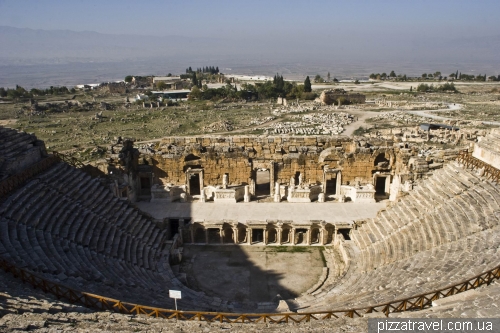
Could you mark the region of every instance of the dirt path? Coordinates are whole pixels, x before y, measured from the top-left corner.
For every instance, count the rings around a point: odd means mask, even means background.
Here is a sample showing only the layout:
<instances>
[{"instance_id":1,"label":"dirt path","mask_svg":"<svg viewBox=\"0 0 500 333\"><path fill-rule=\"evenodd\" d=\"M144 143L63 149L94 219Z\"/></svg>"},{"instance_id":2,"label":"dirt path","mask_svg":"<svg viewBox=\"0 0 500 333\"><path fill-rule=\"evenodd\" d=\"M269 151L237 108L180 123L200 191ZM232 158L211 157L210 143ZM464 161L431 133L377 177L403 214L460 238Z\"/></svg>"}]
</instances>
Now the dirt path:
<instances>
[{"instance_id":1,"label":"dirt path","mask_svg":"<svg viewBox=\"0 0 500 333\"><path fill-rule=\"evenodd\" d=\"M6 120L0 120L0 126L5 126L9 127L8 126L16 123L17 121L17 119L8 119Z\"/></svg>"},{"instance_id":2,"label":"dirt path","mask_svg":"<svg viewBox=\"0 0 500 333\"><path fill-rule=\"evenodd\" d=\"M349 110L345 112L347 112L351 114L355 117L355 121L348 125L344 127L344 132L341 133L341 135L350 136L352 136L354 131L360 127L361 126L367 128L372 127L372 126L366 123L366 119L373 117L374 117L380 113L378 112L367 111L357 110Z\"/></svg>"}]
</instances>

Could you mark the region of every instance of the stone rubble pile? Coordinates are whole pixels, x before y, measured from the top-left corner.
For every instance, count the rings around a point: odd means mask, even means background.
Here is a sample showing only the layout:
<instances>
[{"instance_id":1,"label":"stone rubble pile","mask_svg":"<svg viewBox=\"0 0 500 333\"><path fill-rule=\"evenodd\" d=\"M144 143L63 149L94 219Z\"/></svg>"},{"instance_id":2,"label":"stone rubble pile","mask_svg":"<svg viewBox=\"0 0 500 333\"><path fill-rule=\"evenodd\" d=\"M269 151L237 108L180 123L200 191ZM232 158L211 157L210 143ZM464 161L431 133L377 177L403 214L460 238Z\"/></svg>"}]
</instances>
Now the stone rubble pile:
<instances>
[{"instance_id":1,"label":"stone rubble pile","mask_svg":"<svg viewBox=\"0 0 500 333\"><path fill-rule=\"evenodd\" d=\"M385 120L394 121L405 123L417 123L422 122L424 123L429 122L429 119L424 117L416 116L415 115L400 111L395 111L397 112L385 112L378 115L368 119L375 121Z\"/></svg>"},{"instance_id":2,"label":"stone rubble pile","mask_svg":"<svg viewBox=\"0 0 500 333\"><path fill-rule=\"evenodd\" d=\"M232 131L234 128L233 124L229 121L225 120L221 120L223 121L215 122L207 126L203 127L203 130L210 133L215 132L228 131Z\"/></svg>"},{"instance_id":3,"label":"stone rubble pile","mask_svg":"<svg viewBox=\"0 0 500 333\"><path fill-rule=\"evenodd\" d=\"M276 119L276 118L272 116L267 116L269 117L260 118L256 118L252 119L249 123L249 126L256 125L261 125L265 123L273 120Z\"/></svg>"},{"instance_id":4,"label":"stone rubble pile","mask_svg":"<svg viewBox=\"0 0 500 333\"><path fill-rule=\"evenodd\" d=\"M300 120L296 122L284 122L274 123L266 127L260 128L270 134L287 134L310 135L338 135L344 131L344 127L354 121L354 117L347 113L342 112L338 113L317 113L300 116L296 115L290 118Z\"/></svg>"}]
</instances>

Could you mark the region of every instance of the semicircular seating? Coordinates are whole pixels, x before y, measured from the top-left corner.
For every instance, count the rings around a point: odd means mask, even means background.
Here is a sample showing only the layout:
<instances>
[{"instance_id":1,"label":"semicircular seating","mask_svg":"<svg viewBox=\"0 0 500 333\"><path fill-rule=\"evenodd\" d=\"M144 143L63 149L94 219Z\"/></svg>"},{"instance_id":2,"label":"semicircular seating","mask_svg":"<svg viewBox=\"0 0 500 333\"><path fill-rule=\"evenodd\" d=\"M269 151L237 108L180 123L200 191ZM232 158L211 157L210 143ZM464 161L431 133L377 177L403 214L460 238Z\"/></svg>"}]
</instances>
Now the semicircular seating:
<instances>
[{"instance_id":1,"label":"semicircular seating","mask_svg":"<svg viewBox=\"0 0 500 333\"><path fill-rule=\"evenodd\" d=\"M358 308L381 304L446 287L496 267L500 264L500 189L498 185L484 179L452 162L434 173L432 177L420 182L420 186L409 194L383 211L379 212L376 218L365 221L355 230L351 232L351 241L342 241L345 251L350 254L349 269L337 284L323 288L312 295L303 296L293 303L304 312L337 309Z\"/></svg>"}]
</instances>

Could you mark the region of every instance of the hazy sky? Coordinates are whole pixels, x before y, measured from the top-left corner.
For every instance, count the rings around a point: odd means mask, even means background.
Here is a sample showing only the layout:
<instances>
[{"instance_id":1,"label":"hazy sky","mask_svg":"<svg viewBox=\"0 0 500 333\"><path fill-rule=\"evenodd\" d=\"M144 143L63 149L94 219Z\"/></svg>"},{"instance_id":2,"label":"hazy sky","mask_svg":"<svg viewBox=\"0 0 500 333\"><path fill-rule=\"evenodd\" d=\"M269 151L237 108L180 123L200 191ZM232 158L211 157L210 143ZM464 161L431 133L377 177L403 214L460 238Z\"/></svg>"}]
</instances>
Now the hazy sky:
<instances>
[{"instance_id":1,"label":"hazy sky","mask_svg":"<svg viewBox=\"0 0 500 333\"><path fill-rule=\"evenodd\" d=\"M500 33L499 22L500 0L370 0L363 1L343 0L289 1L273 0L229 0L187 0L183 1L155 0L141 2L136 0L73 0L69 1L51 0L0 0L0 25L37 29L65 29L79 31L96 31L101 33L151 35L177 35L194 37L217 36L227 38L257 37L278 38L303 37L314 38L320 35L345 34L354 36L363 35L374 38L401 38L405 36L467 37L496 35Z\"/></svg>"}]
</instances>

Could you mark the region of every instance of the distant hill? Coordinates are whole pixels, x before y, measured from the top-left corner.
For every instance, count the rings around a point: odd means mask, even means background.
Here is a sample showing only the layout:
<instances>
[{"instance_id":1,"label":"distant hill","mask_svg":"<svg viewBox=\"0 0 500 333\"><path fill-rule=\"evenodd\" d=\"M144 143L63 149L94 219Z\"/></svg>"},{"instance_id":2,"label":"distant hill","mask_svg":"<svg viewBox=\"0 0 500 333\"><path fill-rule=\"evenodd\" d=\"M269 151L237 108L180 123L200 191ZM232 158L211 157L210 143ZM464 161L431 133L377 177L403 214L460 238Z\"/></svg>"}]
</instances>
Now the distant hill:
<instances>
[{"instance_id":1,"label":"distant hill","mask_svg":"<svg viewBox=\"0 0 500 333\"><path fill-rule=\"evenodd\" d=\"M26 64L35 63L54 63L100 61L114 61L163 56L175 57L200 55L200 51L207 55L227 44L224 40L213 38L191 38L179 36L167 36L163 37L130 35L112 35L88 31L78 32L66 30L38 30L0 26L0 58L3 64L8 63Z\"/></svg>"},{"instance_id":2,"label":"distant hill","mask_svg":"<svg viewBox=\"0 0 500 333\"><path fill-rule=\"evenodd\" d=\"M172 36L113 35L87 31L80 32L65 30L38 30L0 26L0 86L12 87L18 84L27 87L47 87L51 85L72 85L84 83L95 83L124 78L125 75L165 75L169 72L179 74L188 66L198 67L216 65L226 72L253 75L273 75L278 72L289 78L300 79L308 75L331 73L333 77L366 77L371 73L395 71L399 74L418 75L425 72L441 71L446 75L457 70L465 73L495 75L500 74L500 36L460 39L429 38L418 34L396 38L377 36L369 33L333 34L322 35L321 31L304 31L301 35L291 34L271 34L262 37L236 35L233 39Z\"/></svg>"},{"instance_id":3,"label":"distant hill","mask_svg":"<svg viewBox=\"0 0 500 333\"><path fill-rule=\"evenodd\" d=\"M398 39L386 38L376 38L369 33L346 36L342 34L321 36L321 32L305 32L303 36L286 35L278 37L258 38L246 38L237 36L233 39L169 36L161 37L151 36L106 34L89 31L78 32L66 30L38 30L0 26L0 64L17 64L85 62L103 62L129 60L140 60L162 57L185 61L189 66L187 59L197 59L201 65L204 59L215 57L234 60L253 61L258 57L264 63L268 61L308 61L325 63L348 60L360 62L385 61L410 62L486 62L497 61L500 50L500 36L460 39L431 38L415 35L402 37Z\"/></svg>"}]
</instances>

